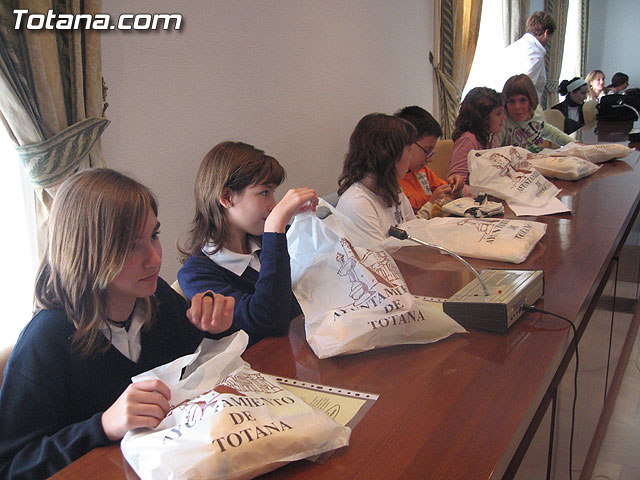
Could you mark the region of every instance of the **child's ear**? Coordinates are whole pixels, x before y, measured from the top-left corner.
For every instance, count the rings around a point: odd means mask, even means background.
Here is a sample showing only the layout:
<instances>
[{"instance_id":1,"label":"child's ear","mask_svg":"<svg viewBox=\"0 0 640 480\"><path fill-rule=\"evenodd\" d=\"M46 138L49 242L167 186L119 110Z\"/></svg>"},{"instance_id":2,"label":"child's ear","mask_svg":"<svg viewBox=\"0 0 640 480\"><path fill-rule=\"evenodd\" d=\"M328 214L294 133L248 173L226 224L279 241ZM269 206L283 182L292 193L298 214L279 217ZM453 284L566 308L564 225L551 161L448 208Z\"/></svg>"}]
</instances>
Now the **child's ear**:
<instances>
[{"instance_id":1,"label":"child's ear","mask_svg":"<svg viewBox=\"0 0 640 480\"><path fill-rule=\"evenodd\" d=\"M225 187L222 192L222 193L219 198L219 202L223 207L224 208L229 208L232 204L232 194L231 190L227 187Z\"/></svg>"}]
</instances>

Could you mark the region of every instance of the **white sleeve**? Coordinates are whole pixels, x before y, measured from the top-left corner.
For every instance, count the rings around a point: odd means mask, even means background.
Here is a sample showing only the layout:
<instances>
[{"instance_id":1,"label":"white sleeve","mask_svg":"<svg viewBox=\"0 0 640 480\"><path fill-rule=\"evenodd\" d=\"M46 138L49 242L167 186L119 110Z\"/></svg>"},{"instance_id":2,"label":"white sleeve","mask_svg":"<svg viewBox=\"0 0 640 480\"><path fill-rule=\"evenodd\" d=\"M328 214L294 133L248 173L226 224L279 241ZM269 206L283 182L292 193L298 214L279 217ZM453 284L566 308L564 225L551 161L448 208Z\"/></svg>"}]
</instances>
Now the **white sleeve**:
<instances>
[{"instance_id":1,"label":"white sleeve","mask_svg":"<svg viewBox=\"0 0 640 480\"><path fill-rule=\"evenodd\" d=\"M383 231L383 227L377 210L372 200L363 195L355 195L346 198L341 197L336 208L351 220L356 228L366 237L378 242L383 241L388 235Z\"/></svg>"}]
</instances>

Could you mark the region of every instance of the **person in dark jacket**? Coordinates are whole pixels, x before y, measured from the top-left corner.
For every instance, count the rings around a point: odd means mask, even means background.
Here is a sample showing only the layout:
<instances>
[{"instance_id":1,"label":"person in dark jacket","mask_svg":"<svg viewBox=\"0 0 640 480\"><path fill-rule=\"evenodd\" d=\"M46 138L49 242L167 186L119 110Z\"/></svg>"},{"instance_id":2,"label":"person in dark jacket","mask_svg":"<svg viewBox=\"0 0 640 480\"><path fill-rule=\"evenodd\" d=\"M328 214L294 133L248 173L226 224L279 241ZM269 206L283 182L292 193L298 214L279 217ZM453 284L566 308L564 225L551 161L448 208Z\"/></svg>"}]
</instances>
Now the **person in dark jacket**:
<instances>
[{"instance_id":1,"label":"person in dark jacket","mask_svg":"<svg viewBox=\"0 0 640 480\"><path fill-rule=\"evenodd\" d=\"M35 292L37 312L21 334L8 361L0 395L0 478L47 478L94 448L115 443L128 431L136 428L157 426L169 411L170 391L166 385L156 380L131 383L132 377L194 351L204 336L227 330L232 321L234 299L211 293L194 295L191 306L159 277L162 251L159 238L156 200L145 186L113 170L96 169L79 172L64 182L56 194L49 222L49 244L38 273Z\"/></svg>"},{"instance_id":2,"label":"person in dark jacket","mask_svg":"<svg viewBox=\"0 0 640 480\"><path fill-rule=\"evenodd\" d=\"M578 76L570 80L563 80L559 86L558 92L565 97L564 101L551 107L562 112L565 118L564 127L564 132L568 134L572 133L584 125L583 106L589 92L589 88L587 82Z\"/></svg>"},{"instance_id":3,"label":"person in dark jacket","mask_svg":"<svg viewBox=\"0 0 640 480\"><path fill-rule=\"evenodd\" d=\"M319 198L312 188L298 188L289 190L279 203L274 198L275 189L284 181L285 171L275 158L246 143L226 141L216 145L202 160L196 179L195 192L196 209L188 239L181 248L184 264L178 273L178 281L183 292L189 297L206 288L235 298L234 321L229 333L242 329L247 333L251 345L264 337L282 335L288 332L290 321L301 313L301 309L292 292L290 263L285 232L286 226L295 214L307 210L315 210Z\"/></svg>"}]
</instances>

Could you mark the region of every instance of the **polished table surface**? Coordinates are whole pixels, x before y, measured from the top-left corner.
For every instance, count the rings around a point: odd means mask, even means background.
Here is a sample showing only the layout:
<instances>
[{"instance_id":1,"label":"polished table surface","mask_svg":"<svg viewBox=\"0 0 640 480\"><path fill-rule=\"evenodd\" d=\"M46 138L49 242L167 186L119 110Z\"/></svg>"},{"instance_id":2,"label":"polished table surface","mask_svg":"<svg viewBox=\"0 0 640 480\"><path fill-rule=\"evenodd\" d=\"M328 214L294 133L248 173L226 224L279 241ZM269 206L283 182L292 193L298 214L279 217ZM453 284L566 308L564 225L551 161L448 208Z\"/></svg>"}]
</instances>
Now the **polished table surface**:
<instances>
[{"instance_id":1,"label":"polished table surface","mask_svg":"<svg viewBox=\"0 0 640 480\"><path fill-rule=\"evenodd\" d=\"M472 330L429 345L395 346L352 355L319 360L306 344L302 319L293 320L288 336L263 340L246 351L243 357L258 371L305 381L379 394L379 399L353 431L349 446L335 452L324 465L299 460L268 474L263 478L348 479L405 479L409 478L476 479L502 478L571 343L570 327L561 320L539 314L525 314L505 335ZM623 160L607 162L593 175L578 182L554 181L562 190L558 197L571 209L571 213L537 217L536 221L547 223L547 232L526 261L518 265L468 259L477 268L543 269L545 277L545 293L536 306L570 318L579 326L593 307L611 261L634 220L640 199L640 153L636 151ZM413 294L448 297L471 279L472 275L453 259L416 246L401 249L394 254ZM137 478L122 458L118 446L94 450L59 473L56 478ZM579 139L586 142L615 141L595 138L592 130Z\"/></svg>"}]
</instances>

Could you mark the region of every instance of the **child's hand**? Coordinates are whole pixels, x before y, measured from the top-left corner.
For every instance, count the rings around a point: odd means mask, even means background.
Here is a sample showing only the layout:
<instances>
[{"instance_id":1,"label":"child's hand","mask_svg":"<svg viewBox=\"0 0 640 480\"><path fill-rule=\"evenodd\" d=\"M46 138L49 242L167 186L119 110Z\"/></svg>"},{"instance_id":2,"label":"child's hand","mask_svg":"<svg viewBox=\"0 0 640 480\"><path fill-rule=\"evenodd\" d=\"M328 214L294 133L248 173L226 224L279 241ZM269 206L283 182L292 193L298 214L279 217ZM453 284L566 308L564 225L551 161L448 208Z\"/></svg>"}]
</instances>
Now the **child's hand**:
<instances>
[{"instance_id":1,"label":"child's hand","mask_svg":"<svg viewBox=\"0 0 640 480\"><path fill-rule=\"evenodd\" d=\"M441 185L434 190L431 197L429 201L433 204L437 204L441 206L448 202L453 200L452 193L452 189L450 185Z\"/></svg>"},{"instance_id":2,"label":"child's hand","mask_svg":"<svg viewBox=\"0 0 640 480\"><path fill-rule=\"evenodd\" d=\"M464 181L461 175L455 174L450 176L447 180L451 188L451 195L455 198L461 191L464 186Z\"/></svg>"},{"instance_id":3,"label":"child's hand","mask_svg":"<svg viewBox=\"0 0 640 480\"><path fill-rule=\"evenodd\" d=\"M235 301L234 297L228 297L208 291L194 295L191 302L191 307L187 310L186 314L189 319L198 329L211 333L220 333L229 329L232 324Z\"/></svg>"},{"instance_id":4,"label":"child's hand","mask_svg":"<svg viewBox=\"0 0 640 480\"><path fill-rule=\"evenodd\" d=\"M286 226L294 215L307 211L315 211L318 201L318 197L312 188L303 188L290 189L285 195L280 202L277 203L266 219L264 231L269 232L284 233Z\"/></svg>"},{"instance_id":5,"label":"child's hand","mask_svg":"<svg viewBox=\"0 0 640 480\"><path fill-rule=\"evenodd\" d=\"M159 380L148 380L130 384L115 402L102 415L101 420L104 432L109 439L115 441L122 439L127 431L140 427L154 428L160 423L169 411L170 407L169 401L171 396L169 388Z\"/></svg>"}]
</instances>

